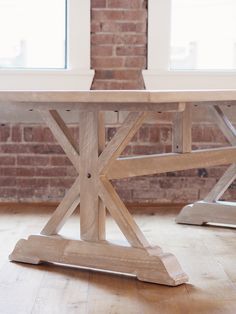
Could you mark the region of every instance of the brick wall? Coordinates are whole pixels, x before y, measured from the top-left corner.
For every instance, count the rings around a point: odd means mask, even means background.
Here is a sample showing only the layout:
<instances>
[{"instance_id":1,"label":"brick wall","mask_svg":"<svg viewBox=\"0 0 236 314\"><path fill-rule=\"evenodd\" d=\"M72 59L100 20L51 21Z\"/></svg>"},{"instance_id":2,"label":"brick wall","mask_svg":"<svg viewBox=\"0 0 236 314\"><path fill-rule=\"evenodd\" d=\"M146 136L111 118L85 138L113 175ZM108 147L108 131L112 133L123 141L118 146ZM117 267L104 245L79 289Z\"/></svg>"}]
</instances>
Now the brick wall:
<instances>
[{"instance_id":1,"label":"brick wall","mask_svg":"<svg viewBox=\"0 0 236 314\"><path fill-rule=\"evenodd\" d=\"M22 125L1 124L0 129L0 200L23 201L59 201L74 181L75 175L75 170L55 141L49 129L41 125L32 124ZM141 71L146 65L146 48L147 0L92 0L92 32L91 36L92 54L92 66L95 70L95 74L92 89L145 89ZM162 202L191 202L203 197L215 183L217 178L223 173L225 166L207 169L199 169L155 176L151 176L120 180L114 183L123 199L128 202L149 202L153 203ZM171 148L172 114L152 114L130 143L123 154L149 154L154 153L169 152ZM225 139L214 125L205 112L197 109L194 115L193 135L194 147L208 147L213 145L217 146L225 143ZM115 133L117 128L126 116L125 112L117 113L113 112L106 115L106 132L108 141ZM236 186L233 184L226 194L224 199L236 199ZM78 140L78 126L70 125L74 135Z\"/></svg>"}]
</instances>

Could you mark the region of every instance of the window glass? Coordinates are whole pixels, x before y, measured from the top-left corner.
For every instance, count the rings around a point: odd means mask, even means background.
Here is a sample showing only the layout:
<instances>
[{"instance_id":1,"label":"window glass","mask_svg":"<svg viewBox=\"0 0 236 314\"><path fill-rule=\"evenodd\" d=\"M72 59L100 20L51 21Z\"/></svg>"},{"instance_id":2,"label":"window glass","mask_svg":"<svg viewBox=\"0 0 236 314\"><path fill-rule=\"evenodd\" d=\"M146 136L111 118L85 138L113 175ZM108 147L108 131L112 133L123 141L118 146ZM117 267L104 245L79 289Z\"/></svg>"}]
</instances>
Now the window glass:
<instances>
[{"instance_id":1,"label":"window glass","mask_svg":"<svg viewBox=\"0 0 236 314\"><path fill-rule=\"evenodd\" d=\"M30 68L43 69L66 68L66 0L0 0L0 68L20 68L25 69Z\"/></svg>"},{"instance_id":2,"label":"window glass","mask_svg":"<svg viewBox=\"0 0 236 314\"><path fill-rule=\"evenodd\" d=\"M171 53L169 65L170 70L236 70L236 0L172 0L171 25Z\"/></svg>"}]
</instances>

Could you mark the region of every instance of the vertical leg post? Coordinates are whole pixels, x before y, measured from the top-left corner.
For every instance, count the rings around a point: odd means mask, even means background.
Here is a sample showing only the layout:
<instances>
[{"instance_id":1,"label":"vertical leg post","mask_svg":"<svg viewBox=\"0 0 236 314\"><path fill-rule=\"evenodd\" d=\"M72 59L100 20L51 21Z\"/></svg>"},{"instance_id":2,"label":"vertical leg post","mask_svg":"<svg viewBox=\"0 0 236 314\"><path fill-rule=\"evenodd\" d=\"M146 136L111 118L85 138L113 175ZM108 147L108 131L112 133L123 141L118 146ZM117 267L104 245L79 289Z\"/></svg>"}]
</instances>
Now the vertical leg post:
<instances>
[{"instance_id":1,"label":"vertical leg post","mask_svg":"<svg viewBox=\"0 0 236 314\"><path fill-rule=\"evenodd\" d=\"M98 183L98 130L99 126L98 121L98 111L91 112L85 111L80 113L79 120L80 134L79 138L80 148L80 190L81 194L80 205L80 234L81 240L92 241L97 241L104 237L104 215L99 215Z\"/></svg>"},{"instance_id":2,"label":"vertical leg post","mask_svg":"<svg viewBox=\"0 0 236 314\"><path fill-rule=\"evenodd\" d=\"M172 151L178 153L184 153L191 152L192 148L192 136L191 132L192 120L192 113L191 106L189 105L188 104L183 112L178 112L174 113L173 130L173 138Z\"/></svg>"},{"instance_id":3,"label":"vertical leg post","mask_svg":"<svg viewBox=\"0 0 236 314\"><path fill-rule=\"evenodd\" d=\"M101 154L105 147L105 123L104 112L99 112L98 117L98 151L99 155ZM105 240L106 238L105 224L106 218L106 207L100 197L98 200L98 202L99 220L100 240Z\"/></svg>"}]
</instances>

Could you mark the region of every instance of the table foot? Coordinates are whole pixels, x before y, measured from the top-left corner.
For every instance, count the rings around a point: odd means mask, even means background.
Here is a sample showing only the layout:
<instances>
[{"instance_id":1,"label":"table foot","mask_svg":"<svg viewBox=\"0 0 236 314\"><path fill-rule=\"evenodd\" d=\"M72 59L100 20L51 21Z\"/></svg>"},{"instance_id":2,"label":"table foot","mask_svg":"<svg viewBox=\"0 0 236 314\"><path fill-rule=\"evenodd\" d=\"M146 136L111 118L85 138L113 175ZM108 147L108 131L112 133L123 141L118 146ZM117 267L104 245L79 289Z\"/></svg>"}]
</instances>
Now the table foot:
<instances>
[{"instance_id":1,"label":"table foot","mask_svg":"<svg viewBox=\"0 0 236 314\"><path fill-rule=\"evenodd\" d=\"M28 237L28 240L20 240L13 251L9 258L13 261L23 262L33 264L37 264L44 261L66 264L95 269L135 275L139 280L149 282L172 286L176 286L184 283L188 281L188 277L182 270L177 260L174 255L167 253L163 253L159 247L139 248L121 246L112 244L105 241L93 242L74 240L67 239L59 236L48 236L36 235Z\"/></svg>"},{"instance_id":2,"label":"table foot","mask_svg":"<svg viewBox=\"0 0 236 314\"><path fill-rule=\"evenodd\" d=\"M177 217L176 220L177 223L187 224L200 225L207 223L235 224L236 224L236 202L223 202L219 201L215 202L210 202L200 201L186 206L185 206Z\"/></svg>"},{"instance_id":3,"label":"table foot","mask_svg":"<svg viewBox=\"0 0 236 314\"><path fill-rule=\"evenodd\" d=\"M24 249L28 246L29 242L28 244L29 241L24 239L22 239L18 241L13 251L9 256L9 260L12 261L21 262L23 263L34 264L36 265L42 263L42 262L37 256L33 256L33 254L29 254L29 248L28 250Z\"/></svg>"}]
</instances>

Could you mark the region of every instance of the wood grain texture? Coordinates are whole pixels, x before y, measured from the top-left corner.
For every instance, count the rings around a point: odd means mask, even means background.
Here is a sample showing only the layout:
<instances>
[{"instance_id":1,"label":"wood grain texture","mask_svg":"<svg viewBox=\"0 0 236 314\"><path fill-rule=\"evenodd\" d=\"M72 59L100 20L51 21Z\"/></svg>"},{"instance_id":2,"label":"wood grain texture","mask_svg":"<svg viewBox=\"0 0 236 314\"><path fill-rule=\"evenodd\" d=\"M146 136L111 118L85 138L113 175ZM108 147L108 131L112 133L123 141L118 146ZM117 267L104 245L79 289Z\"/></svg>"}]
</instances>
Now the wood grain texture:
<instances>
[{"instance_id":1,"label":"wood grain texture","mask_svg":"<svg viewBox=\"0 0 236 314\"><path fill-rule=\"evenodd\" d=\"M166 103L176 102L180 103L189 102L214 101L225 101L236 100L236 90L210 90L166 91L150 91L146 90L132 91L115 91L96 90L92 91L0 91L0 102L39 102L43 102L47 103L54 102L59 102L94 103L94 104L99 103L143 103L147 102L152 103Z\"/></svg>"},{"instance_id":2,"label":"wood grain texture","mask_svg":"<svg viewBox=\"0 0 236 314\"><path fill-rule=\"evenodd\" d=\"M98 205L98 126L98 113L94 112L81 112L79 118L79 125L80 137L79 141L80 145L80 169L81 167L80 176L80 214L81 216L80 233L81 240L96 241L100 239L100 229ZM104 226L104 222L102 222L102 226ZM102 235L104 235L104 231L102 231Z\"/></svg>"},{"instance_id":3,"label":"wood grain texture","mask_svg":"<svg viewBox=\"0 0 236 314\"><path fill-rule=\"evenodd\" d=\"M110 179L116 179L161 173L191 169L208 167L227 164L233 163L236 159L236 147L225 147L223 148L210 149L193 151L190 153L185 153L181 154L177 153L173 153L153 155L149 155L133 157L123 157L116 160L107 171L107 177Z\"/></svg>"},{"instance_id":4,"label":"wood grain texture","mask_svg":"<svg viewBox=\"0 0 236 314\"><path fill-rule=\"evenodd\" d=\"M178 112L174 113L173 126L173 135L172 152L181 153L186 153L191 152L192 148L192 134L191 130L192 126L192 109L190 105L189 104L183 112Z\"/></svg>"},{"instance_id":5,"label":"wood grain texture","mask_svg":"<svg viewBox=\"0 0 236 314\"><path fill-rule=\"evenodd\" d=\"M34 207L31 203L31 209L19 204L15 207L11 204L4 204L3 209L0 205L0 228L1 232L0 243L1 250L0 267L0 313L9 314L17 313L26 314L43 314L47 313L74 314L109 314L114 313L147 314L197 314L201 313L214 314L232 314L236 312L236 271L235 267L236 257L235 228L218 228L210 226L202 227L175 224L174 219L180 210L167 209L161 210L154 215L135 215L135 220L142 225L145 235L154 243L159 243L177 256L189 277L189 283L174 287L152 284L136 280L132 277L71 267L65 267L47 263L36 266L19 263L8 263L8 255L15 242L20 238L27 238L28 234L39 231L44 222L50 218L51 208ZM64 233L72 238L77 236L78 217L74 215L65 226ZM107 231L114 241L119 238L119 232L112 219L108 216L107 225Z\"/></svg>"},{"instance_id":6,"label":"wood grain texture","mask_svg":"<svg viewBox=\"0 0 236 314\"><path fill-rule=\"evenodd\" d=\"M100 156L105 147L106 138L105 131L105 121L104 112L99 112L98 115L98 155ZM106 208L103 202L99 196L98 200L98 204L99 226L99 234L100 240L105 240L106 238Z\"/></svg>"},{"instance_id":7,"label":"wood grain texture","mask_svg":"<svg viewBox=\"0 0 236 314\"><path fill-rule=\"evenodd\" d=\"M179 265L176 259L172 254L162 253L160 249L151 248L147 250L139 248L133 248L109 244L110 243L93 243L89 242L65 239L61 237L30 236L28 240L20 240L16 246L13 252L10 256L10 259L16 261L24 261L25 257L27 262L31 255L34 259L36 255L39 261L47 261L88 267L92 268L131 274L136 275L139 280L174 286L187 282L188 278ZM57 250L53 250L56 246Z\"/></svg>"}]
</instances>

